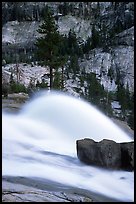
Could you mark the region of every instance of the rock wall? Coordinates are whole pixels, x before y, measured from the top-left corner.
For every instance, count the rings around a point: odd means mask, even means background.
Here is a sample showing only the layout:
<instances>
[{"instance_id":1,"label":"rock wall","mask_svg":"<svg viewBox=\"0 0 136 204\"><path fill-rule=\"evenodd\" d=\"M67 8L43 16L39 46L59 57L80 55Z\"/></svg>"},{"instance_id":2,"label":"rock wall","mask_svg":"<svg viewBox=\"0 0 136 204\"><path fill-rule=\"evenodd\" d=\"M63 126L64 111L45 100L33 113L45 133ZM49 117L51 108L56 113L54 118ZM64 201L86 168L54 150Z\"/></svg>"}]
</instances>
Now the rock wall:
<instances>
[{"instance_id":1,"label":"rock wall","mask_svg":"<svg viewBox=\"0 0 136 204\"><path fill-rule=\"evenodd\" d=\"M113 69L116 76L116 68L119 68L123 74L125 85L128 83L130 91L134 91L134 2L61 2L2 2L2 51L3 59L9 61L15 59L13 63L20 60L22 58L27 61L34 61L35 41L38 36L37 30L39 25L43 19L45 6L48 5L51 9L56 19L60 33L67 35L70 29L73 29L77 35L78 41L81 44L86 42L87 38L92 36L92 28L94 24L96 29L100 33L101 37L105 36L103 44L103 47L90 50L89 54L84 56L80 65L81 71L84 67L89 72L93 71L97 74L98 79L101 71L104 71L100 81L104 88L110 91L116 91L116 87L114 78L112 81L107 77L107 73L110 68ZM106 45L108 48L104 49Z\"/></svg>"}]
</instances>

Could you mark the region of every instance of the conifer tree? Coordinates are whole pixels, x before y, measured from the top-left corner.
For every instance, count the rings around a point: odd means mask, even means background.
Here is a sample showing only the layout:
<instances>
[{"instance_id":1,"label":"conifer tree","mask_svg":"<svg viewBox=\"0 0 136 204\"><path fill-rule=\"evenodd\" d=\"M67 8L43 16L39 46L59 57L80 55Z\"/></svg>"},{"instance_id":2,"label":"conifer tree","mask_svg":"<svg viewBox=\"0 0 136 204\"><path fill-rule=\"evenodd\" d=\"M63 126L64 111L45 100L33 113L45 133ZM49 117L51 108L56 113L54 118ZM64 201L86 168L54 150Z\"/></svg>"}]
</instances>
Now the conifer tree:
<instances>
[{"instance_id":1,"label":"conifer tree","mask_svg":"<svg viewBox=\"0 0 136 204\"><path fill-rule=\"evenodd\" d=\"M69 46L68 50L68 54L73 56L75 53L79 54L79 46L77 42L77 37L75 31L72 29L71 28L68 34L68 48Z\"/></svg>"},{"instance_id":2,"label":"conifer tree","mask_svg":"<svg viewBox=\"0 0 136 204\"><path fill-rule=\"evenodd\" d=\"M54 88L53 87L53 71L59 67L62 63L62 56L59 51L59 47L63 37L59 34L57 25L56 24L53 15L48 6L46 6L45 12L44 19L43 23L39 26L38 33L41 34L41 37L37 38L36 47L37 45L37 52L38 60L40 60L44 66L49 66L50 70L50 89Z\"/></svg>"},{"instance_id":3,"label":"conifer tree","mask_svg":"<svg viewBox=\"0 0 136 204\"><path fill-rule=\"evenodd\" d=\"M92 30L92 37L91 42L92 40L91 49L93 49L100 46L100 37L99 33L96 29L94 24L93 23Z\"/></svg>"},{"instance_id":4,"label":"conifer tree","mask_svg":"<svg viewBox=\"0 0 136 204\"><path fill-rule=\"evenodd\" d=\"M79 69L78 58L78 57L76 54L70 57L70 59L69 68L68 68L70 72L72 72L74 75L75 77L76 75L79 71L80 67Z\"/></svg>"}]
</instances>

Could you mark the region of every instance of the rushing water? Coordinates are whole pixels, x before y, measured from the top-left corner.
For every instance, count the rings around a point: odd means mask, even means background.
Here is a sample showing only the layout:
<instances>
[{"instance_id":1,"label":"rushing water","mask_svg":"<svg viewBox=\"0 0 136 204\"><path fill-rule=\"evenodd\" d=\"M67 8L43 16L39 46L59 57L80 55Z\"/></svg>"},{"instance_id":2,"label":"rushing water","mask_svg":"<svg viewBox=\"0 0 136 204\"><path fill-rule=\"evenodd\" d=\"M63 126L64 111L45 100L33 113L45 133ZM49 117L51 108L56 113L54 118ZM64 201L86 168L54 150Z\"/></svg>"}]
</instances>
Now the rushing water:
<instances>
[{"instance_id":1,"label":"rushing water","mask_svg":"<svg viewBox=\"0 0 136 204\"><path fill-rule=\"evenodd\" d=\"M132 141L132 139L124 132L120 129L107 117L91 105L83 100L74 98L74 97L55 92L51 93L43 92L38 96L37 96L27 103L24 106L18 114L8 114L3 111L2 118L2 176L21 176L42 178L79 188L85 189L124 201L134 201L134 173L125 171L113 171L86 165L82 163L77 159L76 148L76 139L91 138L97 141L104 139L111 139L117 142L123 142Z\"/></svg>"}]
</instances>

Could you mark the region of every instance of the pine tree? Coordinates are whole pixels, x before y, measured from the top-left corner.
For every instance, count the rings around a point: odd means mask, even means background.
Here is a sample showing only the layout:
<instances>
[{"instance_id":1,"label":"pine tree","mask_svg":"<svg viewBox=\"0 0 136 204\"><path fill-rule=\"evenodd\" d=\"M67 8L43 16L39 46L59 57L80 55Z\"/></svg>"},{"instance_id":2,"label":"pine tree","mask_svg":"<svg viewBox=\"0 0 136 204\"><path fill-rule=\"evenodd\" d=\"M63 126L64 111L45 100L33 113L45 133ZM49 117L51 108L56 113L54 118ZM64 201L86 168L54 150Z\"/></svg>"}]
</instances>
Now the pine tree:
<instances>
[{"instance_id":1,"label":"pine tree","mask_svg":"<svg viewBox=\"0 0 136 204\"><path fill-rule=\"evenodd\" d=\"M68 54L73 56L75 52L76 53L78 54L79 50L79 47L77 42L77 38L76 34L74 30L70 29L69 33L68 34L68 48L69 46L68 50Z\"/></svg>"},{"instance_id":2,"label":"pine tree","mask_svg":"<svg viewBox=\"0 0 136 204\"><path fill-rule=\"evenodd\" d=\"M89 85L88 88L88 97L91 102L95 104L98 104L99 103L101 98L104 98L106 94L103 86L101 85L96 77L96 74L94 73L90 73L89 75L88 73L87 80Z\"/></svg>"},{"instance_id":3,"label":"pine tree","mask_svg":"<svg viewBox=\"0 0 136 204\"><path fill-rule=\"evenodd\" d=\"M131 96L130 94L130 99L129 108L131 112L128 117L127 121L129 126L134 130L134 94L133 92Z\"/></svg>"},{"instance_id":4,"label":"pine tree","mask_svg":"<svg viewBox=\"0 0 136 204\"><path fill-rule=\"evenodd\" d=\"M92 41L91 37L88 37L84 45L83 46L83 51L84 53L88 53L91 49L91 39Z\"/></svg>"},{"instance_id":5,"label":"pine tree","mask_svg":"<svg viewBox=\"0 0 136 204\"><path fill-rule=\"evenodd\" d=\"M54 78L53 86L55 90L56 88L56 90L59 89L60 91L61 87L61 72L60 74L59 70L56 70Z\"/></svg>"},{"instance_id":6,"label":"pine tree","mask_svg":"<svg viewBox=\"0 0 136 204\"><path fill-rule=\"evenodd\" d=\"M58 31L58 28L55 22L55 20L52 13L48 7L49 6L46 6L44 19L43 23L39 26L38 33L41 34L41 37L37 38L36 47L37 45L37 52L38 60L40 60L44 66L49 66L50 70L50 89L54 88L53 87L53 70L58 68L62 62L62 57L59 52L59 47L61 42L63 38L64 37L60 35Z\"/></svg>"},{"instance_id":7,"label":"pine tree","mask_svg":"<svg viewBox=\"0 0 136 204\"><path fill-rule=\"evenodd\" d=\"M69 68L68 66L69 71L73 73L74 74L74 78L75 77L77 73L78 73L80 68L78 62L78 57L76 54L70 57L70 59Z\"/></svg>"},{"instance_id":8,"label":"pine tree","mask_svg":"<svg viewBox=\"0 0 136 204\"><path fill-rule=\"evenodd\" d=\"M92 37L91 41L92 45L91 43L91 49L93 49L100 46L100 37L99 33L96 29L94 24L93 23L92 30Z\"/></svg>"}]
</instances>

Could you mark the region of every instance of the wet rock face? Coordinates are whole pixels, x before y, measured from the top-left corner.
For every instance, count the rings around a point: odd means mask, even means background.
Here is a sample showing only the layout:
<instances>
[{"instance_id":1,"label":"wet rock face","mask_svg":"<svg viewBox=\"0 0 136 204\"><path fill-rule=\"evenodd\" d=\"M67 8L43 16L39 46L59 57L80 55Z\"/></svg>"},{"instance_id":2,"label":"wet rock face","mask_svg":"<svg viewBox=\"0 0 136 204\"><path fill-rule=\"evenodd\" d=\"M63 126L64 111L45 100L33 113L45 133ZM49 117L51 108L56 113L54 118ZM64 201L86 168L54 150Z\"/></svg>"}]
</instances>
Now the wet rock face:
<instances>
[{"instance_id":1,"label":"wet rock face","mask_svg":"<svg viewBox=\"0 0 136 204\"><path fill-rule=\"evenodd\" d=\"M100 153L102 166L104 166L110 168L119 168L121 165L121 153L120 144L117 144L117 143L113 141L107 140L103 139L105 140L100 141L98 144L98 145L100 149Z\"/></svg>"},{"instance_id":2,"label":"wet rock face","mask_svg":"<svg viewBox=\"0 0 136 204\"><path fill-rule=\"evenodd\" d=\"M99 142L95 142L94 140L85 138L87 139L76 140L77 150L77 155L80 160L85 163L90 165L94 165L111 169L121 169L128 170L132 171L134 168L134 142L120 143L116 143L115 141L104 139L103 140Z\"/></svg>"},{"instance_id":3,"label":"wet rock face","mask_svg":"<svg viewBox=\"0 0 136 204\"><path fill-rule=\"evenodd\" d=\"M128 170L133 170L134 168L134 142L129 142L131 143L121 143L121 153L122 159L121 157L122 163L122 167Z\"/></svg>"},{"instance_id":4,"label":"wet rock face","mask_svg":"<svg viewBox=\"0 0 136 204\"><path fill-rule=\"evenodd\" d=\"M121 164L121 153L120 146L118 143L116 146L116 142L108 140L103 140L99 142L95 142L94 140L90 139L85 139L83 140L78 140L77 143L77 154L79 159L84 162L91 165L91 164L100 166L110 168L119 168Z\"/></svg>"}]
</instances>

